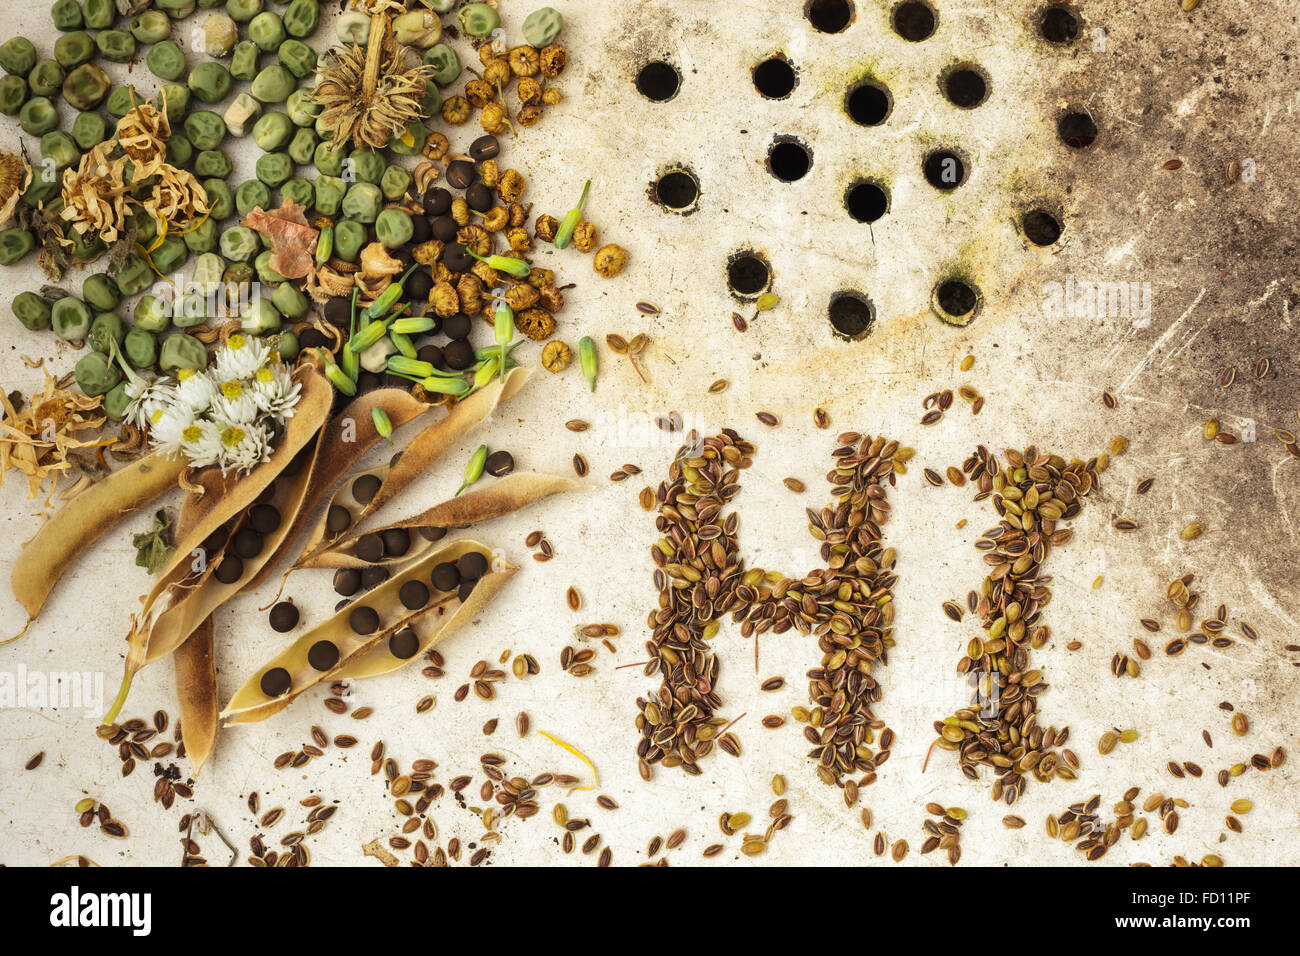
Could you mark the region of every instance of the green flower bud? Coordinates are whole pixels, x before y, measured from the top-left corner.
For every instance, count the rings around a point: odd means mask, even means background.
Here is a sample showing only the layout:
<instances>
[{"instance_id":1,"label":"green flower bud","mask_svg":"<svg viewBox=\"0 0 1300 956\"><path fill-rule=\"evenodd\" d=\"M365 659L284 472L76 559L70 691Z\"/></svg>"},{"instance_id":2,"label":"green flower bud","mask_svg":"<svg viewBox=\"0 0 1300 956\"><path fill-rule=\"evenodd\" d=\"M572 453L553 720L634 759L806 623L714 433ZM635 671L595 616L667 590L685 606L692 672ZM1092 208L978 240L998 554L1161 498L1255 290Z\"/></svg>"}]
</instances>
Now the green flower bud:
<instances>
[{"instance_id":1,"label":"green flower bud","mask_svg":"<svg viewBox=\"0 0 1300 956\"><path fill-rule=\"evenodd\" d=\"M464 474L464 482L457 491L455 497L480 479L483 473L488 455L488 447L485 443L479 447L471 457Z\"/></svg>"}]
</instances>

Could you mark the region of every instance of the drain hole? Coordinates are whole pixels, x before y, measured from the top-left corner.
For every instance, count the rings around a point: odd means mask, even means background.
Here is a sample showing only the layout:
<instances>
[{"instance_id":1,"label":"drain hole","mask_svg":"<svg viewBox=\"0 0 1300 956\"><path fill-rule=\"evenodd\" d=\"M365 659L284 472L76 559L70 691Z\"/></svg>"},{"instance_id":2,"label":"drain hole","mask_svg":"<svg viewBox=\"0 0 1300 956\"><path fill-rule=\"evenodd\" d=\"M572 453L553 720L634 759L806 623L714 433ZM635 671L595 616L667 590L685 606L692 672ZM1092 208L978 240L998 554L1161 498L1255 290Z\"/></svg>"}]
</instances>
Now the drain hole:
<instances>
[{"instance_id":1,"label":"drain hole","mask_svg":"<svg viewBox=\"0 0 1300 956\"><path fill-rule=\"evenodd\" d=\"M895 7L892 17L893 29L897 34L908 41L919 42L929 38L936 30L936 14L928 4L917 0L909 0Z\"/></svg>"},{"instance_id":2,"label":"drain hole","mask_svg":"<svg viewBox=\"0 0 1300 956\"><path fill-rule=\"evenodd\" d=\"M661 204L670 209L681 210L692 206L699 197L699 184L693 175L683 170L673 170L663 175L656 184L656 197Z\"/></svg>"},{"instance_id":3,"label":"drain hole","mask_svg":"<svg viewBox=\"0 0 1300 956\"><path fill-rule=\"evenodd\" d=\"M963 66L954 69L948 73L943 82L943 91L948 100L954 105L963 109L972 109L982 104L988 97L988 84L985 75L977 68L970 66Z\"/></svg>"},{"instance_id":4,"label":"drain hole","mask_svg":"<svg viewBox=\"0 0 1300 956\"><path fill-rule=\"evenodd\" d=\"M794 69L784 56L776 55L758 64L752 72L753 80L756 88L761 95L770 99L783 99L792 92L796 84L796 75Z\"/></svg>"},{"instance_id":5,"label":"drain hole","mask_svg":"<svg viewBox=\"0 0 1300 956\"><path fill-rule=\"evenodd\" d=\"M837 33L843 31L852 20L854 7L850 0L810 0L805 9L805 15L815 29L825 33Z\"/></svg>"},{"instance_id":6,"label":"drain hole","mask_svg":"<svg viewBox=\"0 0 1300 956\"><path fill-rule=\"evenodd\" d=\"M1059 220L1052 214L1042 209L1035 209L1025 214L1022 221L1022 227L1027 240L1039 246L1051 246L1058 240L1062 232L1062 226Z\"/></svg>"},{"instance_id":7,"label":"drain hole","mask_svg":"<svg viewBox=\"0 0 1300 956\"><path fill-rule=\"evenodd\" d=\"M852 89L847 98L846 109L850 117L854 122L864 126L874 126L883 123L892 109L892 99L886 87L873 81L864 81Z\"/></svg>"},{"instance_id":8,"label":"drain hole","mask_svg":"<svg viewBox=\"0 0 1300 956\"><path fill-rule=\"evenodd\" d=\"M859 222L873 223L883 217L888 208L888 195L882 187L874 183L860 182L850 187L845 197L846 208L852 218Z\"/></svg>"},{"instance_id":9,"label":"drain hole","mask_svg":"<svg viewBox=\"0 0 1300 956\"><path fill-rule=\"evenodd\" d=\"M727 269L727 281L732 292L739 296L749 297L759 295L770 283L770 268L765 259L753 252L746 252L735 255L729 263Z\"/></svg>"},{"instance_id":10,"label":"drain hole","mask_svg":"<svg viewBox=\"0 0 1300 956\"><path fill-rule=\"evenodd\" d=\"M974 288L961 280L949 279L940 283L935 292L935 300L942 312L949 316L958 319L965 317L974 311L978 301L978 294Z\"/></svg>"},{"instance_id":11,"label":"drain hole","mask_svg":"<svg viewBox=\"0 0 1300 956\"><path fill-rule=\"evenodd\" d=\"M1062 141L1070 148L1081 149L1088 147L1096 140L1099 131L1094 121L1087 113L1079 112L1072 112L1062 117L1058 124L1058 133Z\"/></svg>"},{"instance_id":12,"label":"drain hole","mask_svg":"<svg viewBox=\"0 0 1300 956\"><path fill-rule=\"evenodd\" d=\"M874 310L868 298L854 292L841 292L833 296L828 307L828 315L830 323L837 334L849 340L859 341L867 337L873 329L875 318Z\"/></svg>"},{"instance_id":13,"label":"drain hole","mask_svg":"<svg viewBox=\"0 0 1300 956\"><path fill-rule=\"evenodd\" d=\"M933 187L942 191L950 191L965 183L967 172L965 164L959 155L949 150L939 150L926 155L923 165L924 177Z\"/></svg>"},{"instance_id":14,"label":"drain hole","mask_svg":"<svg viewBox=\"0 0 1300 956\"><path fill-rule=\"evenodd\" d=\"M1042 15L1039 26L1040 35L1049 42L1060 44L1065 44L1071 42L1077 37L1079 30L1079 22L1076 16L1069 11L1060 7L1053 7L1046 10Z\"/></svg>"},{"instance_id":15,"label":"drain hole","mask_svg":"<svg viewBox=\"0 0 1300 956\"><path fill-rule=\"evenodd\" d=\"M811 153L804 145L793 139L783 139L775 142L768 154L768 166L773 175L780 180L786 182L797 181L806 175L811 165Z\"/></svg>"},{"instance_id":16,"label":"drain hole","mask_svg":"<svg viewBox=\"0 0 1300 956\"><path fill-rule=\"evenodd\" d=\"M636 77L636 86L639 92L654 102L663 102L671 99L678 91L681 81L681 76L677 69L670 64L662 61L653 61L643 66Z\"/></svg>"}]
</instances>

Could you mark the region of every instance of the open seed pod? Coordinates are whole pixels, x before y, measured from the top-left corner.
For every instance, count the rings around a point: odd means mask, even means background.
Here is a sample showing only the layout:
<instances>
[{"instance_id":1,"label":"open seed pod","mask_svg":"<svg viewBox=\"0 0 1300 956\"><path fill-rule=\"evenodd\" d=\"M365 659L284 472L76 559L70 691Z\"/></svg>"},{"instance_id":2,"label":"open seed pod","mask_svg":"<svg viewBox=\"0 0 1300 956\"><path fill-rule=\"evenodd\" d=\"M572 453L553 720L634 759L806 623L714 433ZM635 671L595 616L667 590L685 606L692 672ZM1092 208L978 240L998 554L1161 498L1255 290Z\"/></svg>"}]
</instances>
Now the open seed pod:
<instances>
[{"instance_id":1,"label":"open seed pod","mask_svg":"<svg viewBox=\"0 0 1300 956\"><path fill-rule=\"evenodd\" d=\"M197 776L214 748L217 726L216 678L213 653L214 643L214 623L211 615L204 619L173 655L182 741L191 763L193 776Z\"/></svg>"},{"instance_id":2,"label":"open seed pod","mask_svg":"<svg viewBox=\"0 0 1300 956\"><path fill-rule=\"evenodd\" d=\"M258 670L257 674L238 690L220 716L229 724L259 722L283 709L304 692L324 682L380 674L396 670L476 616L517 569L477 542L463 539L426 555L302 636ZM442 591L434 584L433 571L444 563L473 563L485 570L471 585L453 584L456 590ZM402 599L403 586L413 582L423 588L427 597L423 605L411 609ZM352 625L353 615L368 610L375 612L361 634Z\"/></svg>"},{"instance_id":3,"label":"open seed pod","mask_svg":"<svg viewBox=\"0 0 1300 956\"><path fill-rule=\"evenodd\" d=\"M581 487L578 481L565 477L536 473L515 473L502 478L485 488L475 490L444 502L409 518L343 539L310 558L301 567L330 568L363 568L374 564L390 566L409 562L436 547L438 539L418 532L434 529L462 528L509 514L546 497ZM374 562L357 555L357 545L360 538L376 535L383 539L387 531L410 531L409 549L400 554L386 554ZM336 504L350 509L360 507L351 492L355 482L336 495Z\"/></svg>"},{"instance_id":4,"label":"open seed pod","mask_svg":"<svg viewBox=\"0 0 1300 956\"><path fill-rule=\"evenodd\" d=\"M291 570L311 566L307 563L319 553L328 549L339 536L356 527L411 483L463 436L487 419L499 404L516 395L528 377L527 369L515 368L507 374L504 381L494 381L455 404L444 418L424 429L411 440L394 463L353 475L322 514L306 546ZM364 505L352 497L352 489L361 476L373 476L379 480L378 488ZM330 514L336 506L347 508L349 520L346 525L331 531Z\"/></svg>"}]
</instances>

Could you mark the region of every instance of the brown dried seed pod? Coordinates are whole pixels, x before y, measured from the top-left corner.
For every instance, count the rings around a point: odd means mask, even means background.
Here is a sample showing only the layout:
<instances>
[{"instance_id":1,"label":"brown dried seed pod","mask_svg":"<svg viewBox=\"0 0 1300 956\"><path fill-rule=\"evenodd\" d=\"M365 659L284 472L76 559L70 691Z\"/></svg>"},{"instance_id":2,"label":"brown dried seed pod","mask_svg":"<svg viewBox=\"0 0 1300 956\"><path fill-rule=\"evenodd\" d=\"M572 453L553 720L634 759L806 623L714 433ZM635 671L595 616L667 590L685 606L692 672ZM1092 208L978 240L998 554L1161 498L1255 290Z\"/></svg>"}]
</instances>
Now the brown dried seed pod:
<instances>
[{"instance_id":1,"label":"brown dried seed pod","mask_svg":"<svg viewBox=\"0 0 1300 956\"><path fill-rule=\"evenodd\" d=\"M593 268L596 273L604 278L611 278L621 273L628 263L628 254L622 247L615 244L606 244L597 250L593 259Z\"/></svg>"},{"instance_id":2,"label":"brown dried seed pod","mask_svg":"<svg viewBox=\"0 0 1300 956\"><path fill-rule=\"evenodd\" d=\"M543 48L540 52L540 69L548 77L557 77L563 72L567 64L567 52L564 47L557 44L552 44Z\"/></svg>"}]
</instances>

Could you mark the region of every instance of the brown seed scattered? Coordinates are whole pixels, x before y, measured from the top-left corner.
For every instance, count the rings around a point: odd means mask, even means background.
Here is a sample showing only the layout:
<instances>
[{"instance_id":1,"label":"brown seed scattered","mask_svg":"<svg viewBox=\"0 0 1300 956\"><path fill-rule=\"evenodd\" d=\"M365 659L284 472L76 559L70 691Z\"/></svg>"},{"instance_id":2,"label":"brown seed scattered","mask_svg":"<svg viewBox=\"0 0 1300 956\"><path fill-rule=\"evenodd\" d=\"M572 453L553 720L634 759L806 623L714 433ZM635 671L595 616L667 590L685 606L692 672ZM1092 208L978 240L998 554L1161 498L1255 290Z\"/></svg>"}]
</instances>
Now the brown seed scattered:
<instances>
[{"instance_id":1,"label":"brown seed scattered","mask_svg":"<svg viewBox=\"0 0 1300 956\"><path fill-rule=\"evenodd\" d=\"M830 424L830 417L828 412L820 407L816 407L813 413L813 419L815 427L822 429L828 428Z\"/></svg>"},{"instance_id":2,"label":"brown seed scattered","mask_svg":"<svg viewBox=\"0 0 1300 956\"><path fill-rule=\"evenodd\" d=\"M579 453L573 456L573 468L578 477L585 477L589 471L589 466L585 457Z\"/></svg>"},{"instance_id":3,"label":"brown seed scattered","mask_svg":"<svg viewBox=\"0 0 1300 956\"><path fill-rule=\"evenodd\" d=\"M893 844L891 848L891 856L894 862L900 862L906 857L909 848L906 840L900 839Z\"/></svg>"},{"instance_id":4,"label":"brown seed scattered","mask_svg":"<svg viewBox=\"0 0 1300 956\"><path fill-rule=\"evenodd\" d=\"M566 601L570 609L577 612L581 606L581 598L578 591L572 585L567 589L566 596Z\"/></svg>"},{"instance_id":5,"label":"brown seed scattered","mask_svg":"<svg viewBox=\"0 0 1300 956\"><path fill-rule=\"evenodd\" d=\"M783 677L778 676L774 676L763 681L759 689L768 692L777 691L784 687L785 681Z\"/></svg>"},{"instance_id":6,"label":"brown seed scattered","mask_svg":"<svg viewBox=\"0 0 1300 956\"><path fill-rule=\"evenodd\" d=\"M1237 711L1232 717L1230 723L1231 728L1234 734L1238 736L1245 736L1249 730L1249 720L1243 712Z\"/></svg>"},{"instance_id":7,"label":"brown seed scattered","mask_svg":"<svg viewBox=\"0 0 1300 956\"><path fill-rule=\"evenodd\" d=\"M590 427L587 421L579 419L573 419L566 421L565 426L567 430L574 432L584 432Z\"/></svg>"},{"instance_id":8,"label":"brown seed scattered","mask_svg":"<svg viewBox=\"0 0 1300 956\"><path fill-rule=\"evenodd\" d=\"M29 758L25 765L25 770L30 771L37 769L43 761L45 751L40 751Z\"/></svg>"},{"instance_id":9,"label":"brown seed scattered","mask_svg":"<svg viewBox=\"0 0 1300 956\"><path fill-rule=\"evenodd\" d=\"M1105 407L1112 410L1116 408L1117 404L1116 397L1108 391L1104 391L1102 395L1102 400Z\"/></svg>"},{"instance_id":10,"label":"brown seed scattered","mask_svg":"<svg viewBox=\"0 0 1300 956\"><path fill-rule=\"evenodd\" d=\"M787 489L795 493L801 493L805 491L805 486L803 482L796 478L792 477L786 477L782 482Z\"/></svg>"},{"instance_id":11,"label":"brown seed scattered","mask_svg":"<svg viewBox=\"0 0 1300 956\"><path fill-rule=\"evenodd\" d=\"M774 427L779 424L779 419L773 413L765 411L761 411L755 414L759 422L770 427Z\"/></svg>"}]
</instances>

